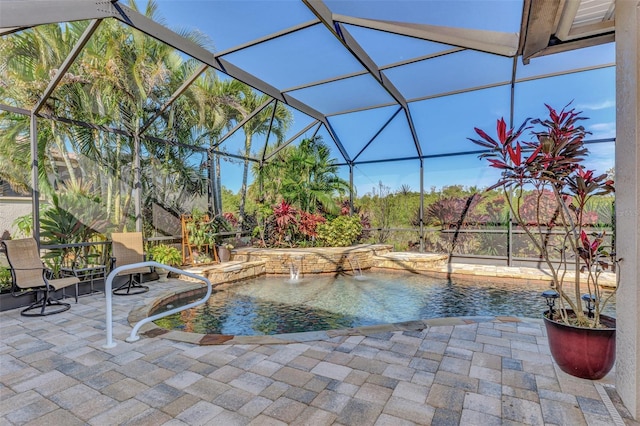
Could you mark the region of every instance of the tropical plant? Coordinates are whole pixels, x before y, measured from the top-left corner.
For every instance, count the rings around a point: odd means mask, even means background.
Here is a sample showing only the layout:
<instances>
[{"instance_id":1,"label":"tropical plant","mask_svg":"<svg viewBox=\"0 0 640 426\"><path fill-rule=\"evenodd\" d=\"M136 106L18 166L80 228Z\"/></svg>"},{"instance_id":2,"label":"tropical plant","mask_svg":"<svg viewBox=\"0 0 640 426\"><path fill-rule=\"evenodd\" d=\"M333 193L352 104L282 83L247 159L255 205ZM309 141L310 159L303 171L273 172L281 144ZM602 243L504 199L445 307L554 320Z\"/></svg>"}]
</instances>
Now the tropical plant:
<instances>
[{"instance_id":1,"label":"tropical plant","mask_svg":"<svg viewBox=\"0 0 640 426\"><path fill-rule=\"evenodd\" d=\"M426 222L439 226L443 229L458 229L464 224L475 224L484 222L485 218L480 216L476 212L476 208L480 202L480 197L475 194L468 197L444 197L428 206L426 210Z\"/></svg>"},{"instance_id":2,"label":"tropical plant","mask_svg":"<svg viewBox=\"0 0 640 426\"><path fill-rule=\"evenodd\" d=\"M335 160L331 158L330 149L323 142L321 137L317 136L313 138L303 139L297 148L290 150L285 158L281 173L284 176L281 191L282 196L300 209L309 213L314 213L320 207L326 212L334 215L338 213L338 207L334 197L342 197L348 190L349 184L337 175L338 169Z\"/></svg>"},{"instance_id":3,"label":"tropical plant","mask_svg":"<svg viewBox=\"0 0 640 426\"><path fill-rule=\"evenodd\" d=\"M57 119L38 122L38 154L40 191L47 196L62 182L76 184L82 177L97 189L109 219L121 228L130 227L136 216L132 213L136 171L133 160L136 147L141 146L140 179L144 204L157 203L180 212L190 197L205 195L207 163L193 158L212 147L223 129L230 125L230 117L238 114L235 108L240 105L241 93L247 86L238 82L239 89L218 79L212 70L208 70L163 114L148 122L185 79L192 75L200 63L194 60L184 60L175 49L148 36L112 20L105 20L100 25L42 108L41 113L97 124L93 127L68 125ZM63 62L89 22L81 21L62 25L43 25L0 38L0 55L4 59L0 70L0 103L33 107L46 87L55 71ZM2 112L0 118L0 177L19 192L28 193L30 185L29 116ZM157 3L148 1L144 14L158 22ZM209 43L200 33L182 33L200 45ZM154 136L176 142L167 143L146 135ZM136 2L130 1L129 6L137 10ZM115 126L119 131L107 131Z\"/></svg>"},{"instance_id":4,"label":"tropical plant","mask_svg":"<svg viewBox=\"0 0 640 426\"><path fill-rule=\"evenodd\" d=\"M44 256L45 260L49 260L55 264L62 264L79 268L91 264L104 263L106 254L103 245L84 246L79 244L98 240L103 242L106 238L105 234L113 227L106 218L106 214L100 203L98 198L92 196L90 192L85 192L88 186L68 184L70 185L60 187L60 194L52 194L51 199L51 204L43 209L40 218L41 237L44 243L50 245L73 245L69 247L49 250Z\"/></svg>"},{"instance_id":5,"label":"tropical plant","mask_svg":"<svg viewBox=\"0 0 640 426\"><path fill-rule=\"evenodd\" d=\"M148 251L148 253L151 257L151 259L159 263L164 264L171 266L179 266L182 262L182 255L179 249L169 245L165 244L158 244L151 247Z\"/></svg>"},{"instance_id":6,"label":"tropical plant","mask_svg":"<svg viewBox=\"0 0 640 426\"><path fill-rule=\"evenodd\" d=\"M361 231L356 240L360 241L365 240L369 238L371 233L369 230L371 226L370 214L359 207L358 206L350 207L350 202L347 198L340 203L340 214L344 216L347 215L352 215L358 217L360 222L361 227Z\"/></svg>"},{"instance_id":7,"label":"tropical plant","mask_svg":"<svg viewBox=\"0 0 640 426\"><path fill-rule=\"evenodd\" d=\"M317 228L318 239L324 246L335 247L347 247L353 245L358 239L362 232L362 225L359 216L344 216L339 216L325 223L318 225Z\"/></svg>"},{"instance_id":8,"label":"tropical plant","mask_svg":"<svg viewBox=\"0 0 640 426\"><path fill-rule=\"evenodd\" d=\"M204 246L208 244L209 226L208 228L209 218L198 209L194 209L191 214L185 217L185 223L187 234L187 244L196 246L196 247L199 252L203 250Z\"/></svg>"},{"instance_id":9,"label":"tropical plant","mask_svg":"<svg viewBox=\"0 0 640 426\"><path fill-rule=\"evenodd\" d=\"M26 237L32 235L33 225L33 218L31 213L17 217L13 222L13 225L17 227L22 237Z\"/></svg>"},{"instance_id":10,"label":"tropical plant","mask_svg":"<svg viewBox=\"0 0 640 426\"><path fill-rule=\"evenodd\" d=\"M6 267L2 266L0 266L0 293L4 293L8 292L11 288L12 284L12 277L10 269Z\"/></svg>"},{"instance_id":11,"label":"tropical plant","mask_svg":"<svg viewBox=\"0 0 640 426\"><path fill-rule=\"evenodd\" d=\"M82 23L75 23L64 25L45 25L0 38L0 55L3 59L3 65L0 69L0 102L9 105L18 105L28 108L35 106L51 77L51 73L61 65L86 25L86 21ZM8 182L17 192L28 193L30 185L30 144L29 132L30 118L22 114L1 113L0 118L0 159L0 178ZM52 121L47 125L38 126L37 154L40 167L38 179L41 191L45 194L52 191L55 183L61 182L62 162L68 173L68 179L72 180L76 177L65 139L68 134L65 128ZM69 72L60 82L61 87L75 83L80 78ZM54 112L50 102L42 106L41 112L48 114ZM48 174L52 179L47 179Z\"/></svg>"},{"instance_id":12,"label":"tropical plant","mask_svg":"<svg viewBox=\"0 0 640 426\"><path fill-rule=\"evenodd\" d=\"M549 315L563 323L592 328L601 328L601 313L616 290L604 288L599 284L600 275L610 269L612 265L619 262L605 242L605 232L588 232L585 219L586 205L593 197L606 195L614 192L613 181L605 174L597 175L594 171L585 169L582 164L588 152L583 140L588 133L579 122L587 119L574 109L564 108L559 112L546 104L550 116L544 119L525 120L518 129L507 129L504 119L497 120L497 140L480 129L474 128L480 139L469 138L472 142L490 150L479 157L488 159L489 165L502 171L500 178L491 188L503 188L513 218L526 233L551 275L551 286L559 295L559 309L551 309ZM529 129L536 140L530 142L520 141L525 131ZM588 291L586 297L588 312L585 313L581 293L584 288ZM531 203L526 203L525 190L533 197ZM549 239L551 232L559 234L559 239ZM562 262L553 262L555 253ZM569 280L569 270L573 273Z\"/></svg>"},{"instance_id":13,"label":"tropical plant","mask_svg":"<svg viewBox=\"0 0 640 426\"><path fill-rule=\"evenodd\" d=\"M214 247L221 242L222 237L219 233L230 231L230 226L226 219L222 216L216 216L210 219L209 215L204 213L198 209L194 209L191 214L185 216L185 223L187 232L188 244L196 246L198 251L213 250Z\"/></svg>"},{"instance_id":14,"label":"tropical plant","mask_svg":"<svg viewBox=\"0 0 640 426\"><path fill-rule=\"evenodd\" d=\"M270 99L267 95L260 94L248 86L244 86L239 97L239 104L236 109L238 113L238 117L236 121L240 122L254 114L244 126L243 129L245 137L244 149L243 172L242 182L240 191L239 220L241 226L245 219L245 207L248 187L249 159L251 153L253 136L259 134L273 134L276 136L278 143L282 143L293 116L290 111L286 106L279 102L272 106L256 113L257 109Z\"/></svg>"},{"instance_id":15,"label":"tropical plant","mask_svg":"<svg viewBox=\"0 0 640 426\"><path fill-rule=\"evenodd\" d=\"M372 193L372 197L375 201L374 208L374 218L376 226L377 226L376 237L378 243L386 243L389 237L390 232L392 209L392 200L390 194L390 187L383 185L382 181L379 181L377 190L374 186ZM406 194L410 191L407 186L404 190Z\"/></svg>"},{"instance_id":16,"label":"tropical plant","mask_svg":"<svg viewBox=\"0 0 640 426\"><path fill-rule=\"evenodd\" d=\"M272 151L277 150L276 155L266 163L254 166L253 172L256 177L256 183L250 189L254 196L269 204L274 204L279 202L283 199L300 211L311 213L325 212L334 215L339 214L339 207L336 198L341 198L348 192L349 184L338 176L338 167L335 160L331 158L331 151L319 135L315 137L303 139L298 146L274 147Z\"/></svg>"},{"instance_id":17,"label":"tropical plant","mask_svg":"<svg viewBox=\"0 0 640 426\"><path fill-rule=\"evenodd\" d=\"M293 234L297 225L297 212L295 208L283 200L281 203L273 208L273 214L275 222L276 234L277 239L276 244L281 245L287 244L291 246L293 239Z\"/></svg>"},{"instance_id":18,"label":"tropical plant","mask_svg":"<svg viewBox=\"0 0 640 426\"><path fill-rule=\"evenodd\" d=\"M299 212L298 227L299 232L306 237L317 238L317 229L318 225L326 222L326 218L318 214L309 213L302 211Z\"/></svg>"},{"instance_id":19,"label":"tropical plant","mask_svg":"<svg viewBox=\"0 0 640 426\"><path fill-rule=\"evenodd\" d=\"M472 252L477 245L477 240L473 234L463 232L466 229L484 224L487 220L486 216L482 215L477 212L477 208L481 200L480 196L474 194L469 196L451 196L443 197L432 203L425 209L425 223L438 226L440 227L440 237L433 242L436 251L450 253L467 253Z\"/></svg>"}]
</instances>

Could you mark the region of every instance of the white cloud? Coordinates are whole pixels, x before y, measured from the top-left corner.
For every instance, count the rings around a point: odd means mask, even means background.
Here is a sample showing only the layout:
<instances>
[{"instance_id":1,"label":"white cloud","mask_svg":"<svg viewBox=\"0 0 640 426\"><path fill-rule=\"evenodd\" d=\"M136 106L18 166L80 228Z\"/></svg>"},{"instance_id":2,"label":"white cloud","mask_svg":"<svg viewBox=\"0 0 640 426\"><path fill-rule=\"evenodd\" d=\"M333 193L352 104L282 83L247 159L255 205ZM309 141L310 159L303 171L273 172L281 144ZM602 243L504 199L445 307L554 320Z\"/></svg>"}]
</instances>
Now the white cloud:
<instances>
[{"instance_id":1,"label":"white cloud","mask_svg":"<svg viewBox=\"0 0 640 426\"><path fill-rule=\"evenodd\" d=\"M607 122L605 123L597 123L586 126L588 131L592 131L592 135L587 138L589 139L597 139L614 138L616 135L616 122Z\"/></svg>"},{"instance_id":2,"label":"white cloud","mask_svg":"<svg viewBox=\"0 0 640 426\"><path fill-rule=\"evenodd\" d=\"M611 99L607 99L609 100L604 100L598 103L585 104L581 104L576 106L576 109L581 110L598 110L610 108L615 107L615 100Z\"/></svg>"}]
</instances>

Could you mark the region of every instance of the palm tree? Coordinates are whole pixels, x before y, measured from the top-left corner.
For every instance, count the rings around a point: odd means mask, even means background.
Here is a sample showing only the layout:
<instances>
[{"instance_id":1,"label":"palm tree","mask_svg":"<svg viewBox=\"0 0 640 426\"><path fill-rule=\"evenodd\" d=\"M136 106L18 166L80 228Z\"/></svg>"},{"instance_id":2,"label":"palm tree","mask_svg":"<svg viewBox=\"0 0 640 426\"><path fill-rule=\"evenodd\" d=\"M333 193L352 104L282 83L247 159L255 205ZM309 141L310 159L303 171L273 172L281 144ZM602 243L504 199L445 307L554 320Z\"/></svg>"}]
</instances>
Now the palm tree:
<instances>
[{"instance_id":1,"label":"palm tree","mask_svg":"<svg viewBox=\"0 0 640 426\"><path fill-rule=\"evenodd\" d=\"M141 166L142 173L141 180L143 193L147 194L179 191L181 185L195 190L201 185L201 179L193 174L189 168L184 168L189 151L178 147L139 137L141 127L171 94L170 89L179 85L186 73L193 69L193 65L186 64L175 49L167 45L113 21L104 21L101 26L74 65L83 72L89 82L83 90L90 95L76 104L76 113L87 121L101 123L126 129L133 137L102 132L84 131L84 137L78 141L78 149L98 166L97 172L105 192L104 198L110 218L123 227L127 224L128 210L132 203L135 174L133 163L137 137L140 142L144 156ZM190 141L189 124L194 122L191 111L178 103L169 113L155 120L148 133L181 142ZM157 8L155 2L148 2L145 15L157 21Z\"/></svg>"},{"instance_id":2,"label":"palm tree","mask_svg":"<svg viewBox=\"0 0 640 426\"><path fill-rule=\"evenodd\" d=\"M260 112L245 124L243 128L245 136L244 150L243 154L245 158L244 160L242 184L240 190L239 219L240 227L245 220L245 212L249 166L249 162L248 158L251 154L252 142L253 136L257 134L268 134L272 115L273 117L273 124L270 131L277 137L277 144L282 143L292 119L291 112L283 105L277 102L275 114L273 114L273 107L266 108ZM241 94L240 105L237 110L241 119L245 119L253 111L270 99L267 95L257 93L256 91L245 85L245 89Z\"/></svg>"},{"instance_id":3,"label":"palm tree","mask_svg":"<svg viewBox=\"0 0 640 426\"><path fill-rule=\"evenodd\" d=\"M208 70L202 78L196 81L189 91L194 103L198 106L197 110L199 114L196 143L211 150L220 150L219 141L225 129L230 130L234 121L240 120L244 111L241 102L244 93L250 89L245 84L233 79L219 79L213 71ZM222 208L221 194L222 190L220 179L220 155L213 153L216 174L208 178L213 180L214 190L212 194L213 210L220 212Z\"/></svg>"},{"instance_id":4,"label":"palm tree","mask_svg":"<svg viewBox=\"0 0 640 426\"><path fill-rule=\"evenodd\" d=\"M339 207L335 200L336 197L342 197L348 190L349 184L337 175L338 167L335 163L335 159L330 158L331 152L320 136L308 139L303 139L297 147L291 146L281 150L276 159L261 168L257 167L253 170L264 183L263 193L266 201L272 204L279 201L279 196L300 210L310 213L314 213L320 208L326 212L333 214L339 214Z\"/></svg>"},{"instance_id":5,"label":"palm tree","mask_svg":"<svg viewBox=\"0 0 640 426\"><path fill-rule=\"evenodd\" d=\"M406 184L402 184L398 190L397 189L397 194L405 196L410 195L412 192L410 185Z\"/></svg>"},{"instance_id":6,"label":"palm tree","mask_svg":"<svg viewBox=\"0 0 640 426\"><path fill-rule=\"evenodd\" d=\"M39 127L38 151L43 189L48 185L47 176L56 176L55 182L62 182L56 159L62 157L71 176L67 178L74 187L80 184L79 177L92 182L99 191L109 219L120 226L126 226L134 179L135 138L139 135L141 127L195 68L194 61L185 61L174 49L114 20L104 20L93 35L44 107L43 112L125 130L134 137L124 134L64 125L52 120ZM219 149L217 142L225 129L249 116L254 109L268 98L236 80L219 80L212 71L206 71L197 82L148 128L146 134L176 141L182 144L167 144L142 137L142 188L154 199L164 204L182 206L189 194L201 194L205 188L202 161L194 161L194 151L183 145ZM34 105L51 78L50 74L61 64L87 25L86 21L64 25L44 25L0 39L0 53L5 63L0 64L0 101L6 104L29 107ZM29 119L24 116L2 113L0 117L0 159L0 177L26 193L29 187ZM272 111L264 110L245 125L245 154L250 155L253 134L267 134ZM272 132L280 143L292 116L282 104L277 106ZM244 215L248 161L245 163L240 213ZM146 4L145 15L158 21L156 4L152 1ZM67 149L72 149L78 154L77 163L72 163ZM83 173L77 175L73 172L78 166ZM203 41L192 34L193 41Z\"/></svg>"},{"instance_id":7,"label":"palm tree","mask_svg":"<svg viewBox=\"0 0 640 426\"><path fill-rule=\"evenodd\" d=\"M64 60L86 24L75 24L63 25L46 25L23 31L0 39L0 56L4 61L0 67L0 102L10 105L31 108L36 104L41 94L47 86L52 75ZM29 185L30 158L29 117L15 114L2 113L0 127L3 131L0 137L0 178L9 182L12 187L21 192L28 192ZM77 184L74 168L65 143L66 137L64 130L53 121L49 126L39 126L38 139L38 161L40 165L40 188L43 193L50 193L53 187L46 175L54 176L53 184L61 183L61 173L57 160L62 158L72 183ZM73 83L77 77L72 74L67 74L60 83L61 87ZM43 113L52 113L55 105L52 99L43 108Z\"/></svg>"},{"instance_id":8,"label":"palm tree","mask_svg":"<svg viewBox=\"0 0 640 426\"><path fill-rule=\"evenodd\" d=\"M43 108L43 112L101 125L124 128L136 136L141 126L181 82L193 66L185 62L174 49L113 20L105 20L94 34ZM78 163L84 176L103 192L102 196L110 219L116 223L125 224L133 186L134 139L126 136L84 128L74 128L51 120L39 127L38 150L43 190L49 188L47 176L55 176L54 184L62 183L57 159L62 157L69 173L68 179L73 186L78 186L76 163L72 163L67 150L72 147L79 154ZM32 107L48 84L52 73L64 60L86 26L86 22L63 25L43 25L0 39L0 50L5 63L0 66L0 99L4 104ZM142 166L153 166L162 173L150 172L143 175L143 189L164 188L182 194L197 190L202 181L193 172L188 160L189 151L165 144L142 140L144 150L148 155ZM7 129L0 136L0 157L9 161L0 161L0 178L9 181L13 187L26 192L29 186L29 117L3 113L0 128ZM150 130L156 135L183 142L192 140L191 123L197 123L197 115L188 103L178 104L169 113L159 118ZM145 14L157 20L155 3L149 1Z\"/></svg>"}]
</instances>

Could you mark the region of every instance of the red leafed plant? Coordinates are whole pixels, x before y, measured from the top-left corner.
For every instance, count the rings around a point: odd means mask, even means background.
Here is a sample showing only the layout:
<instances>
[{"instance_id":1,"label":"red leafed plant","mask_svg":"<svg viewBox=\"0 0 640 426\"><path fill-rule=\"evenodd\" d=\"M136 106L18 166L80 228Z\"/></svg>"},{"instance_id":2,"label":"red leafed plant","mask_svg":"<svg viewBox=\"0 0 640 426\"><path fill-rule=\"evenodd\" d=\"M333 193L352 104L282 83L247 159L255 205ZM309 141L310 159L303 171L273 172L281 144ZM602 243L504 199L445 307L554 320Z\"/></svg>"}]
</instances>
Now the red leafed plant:
<instances>
[{"instance_id":1,"label":"red leafed plant","mask_svg":"<svg viewBox=\"0 0 640 426\"><path fill-rule=\"evenodd\" d=\"M229 212L225 212L224 214L223 212L223 216L232 227L237 227L239 221L238 220L233 213Z\"/></svg>"},{"instance_id":2,"label":"red leafed plant","mask_svg":"<svg viewBox=\"0 0 640 426\"><path fill-rule=\"evenodd\" d=\"M589 153L583 141L588 132L578 122L587 119L574 109L567 106L558 112L547 104L549 115L543 119L526 119L517 130L507 128L504 118L497 121L497 141L481 129L474 128L480 139L468 138L474 143L488 149L480 158L486 158L490 166L501 170L501 177L488 189L503 188L513 219L526 233L553 277L551 286L559 293L560 308L555 311L561 321L570 324L595 328L600 327L600 314L615 291L599 286L598 279L601 274L619 261L606 245L603 232L590 235L585 228L593 219L593 214L585 211L588 202L592 197L609 194L614 191L613 181L604 174L597 175L594 171L585 169L582 164ZM584 285L595 305L592 314L584 313L581 293ZM566 289L564 284L570 268L573 273L573 285ZM520 141L527 129L536 138L532 141ZM553 262L554 255L559 255L561 263ZM569 309L575 312L575 317L568 315ZM552 230L556 233L555 238L549 238Z\"/></svg>"},{"instance_id":3,"label":"red leafed plant","mask_svg":"<svg viewBox=\"0 0 640 426\"><path fill-rule=\"evenodd\" d=\"M287 236L287 232L291 230L289 229L297 224L297 212L295 208L290 204L283 200L277 205L273 209L273 213L275 218L276 226L276 231L278 235L278 240L281 242Z\"/></svg>"},{"instance_id":4,"label":"red leafed plant","mask_svg":"<svg viewBox=\"0 0 640 426\"><path fill-rule=\"evenodd\" d=\"M327 222L323 216L316 214L308 213L304 211L299 212L298 230L304 235L308 237L317 237L316 229L319 224Z\"/></svg>"}]
</instances>

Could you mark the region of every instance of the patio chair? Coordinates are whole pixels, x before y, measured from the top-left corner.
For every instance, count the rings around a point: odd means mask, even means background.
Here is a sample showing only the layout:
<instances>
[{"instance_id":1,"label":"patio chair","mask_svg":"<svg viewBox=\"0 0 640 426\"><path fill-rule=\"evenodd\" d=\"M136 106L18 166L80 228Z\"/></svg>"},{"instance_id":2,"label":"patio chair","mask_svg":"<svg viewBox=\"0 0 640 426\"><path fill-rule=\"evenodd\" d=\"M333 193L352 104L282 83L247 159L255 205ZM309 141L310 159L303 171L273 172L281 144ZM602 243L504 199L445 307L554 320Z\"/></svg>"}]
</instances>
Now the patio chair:
<instances>
[{"instance_id":1,"label":"patio chair","mask_svg":"<svg viewBox=\"0 0 640 426\"><path fill-rule=\"evenodd\" d=\"M143 246L143 237L141 232L129 232L127 233L112 233L112 255L110 268L112 270L117 267L146 261ZM149 291L149 287L142 285L142 275L151 272L151 267L141 267L120 272L117 276L126 276L127 278L125 282L113 290L113 294L120 295L131 295L140 294Z\"/></svg>"},{"instance_id":2,"label":"patio chair","mask_svg":"<svg viewBox=\"0 0 640 426\"><path fill-rule=\"evenodd\" d=\"M51 270L45 267L41 259L37 243L33 237L24 239L4 240L2 242L12 275L12 295L16 297L26 294L35 294L36 301L20 312L24 316L45 316L63 312L70 309L70 304L61 302L54 297L54 292L76 284L80 281L75 277L70 277L54 279Z\"/></svg>"}]
</instances>

